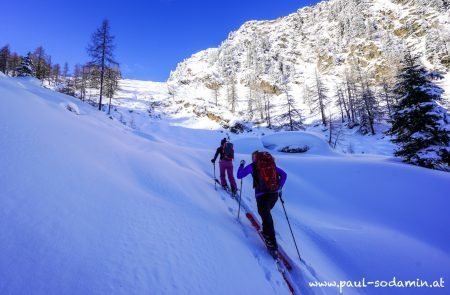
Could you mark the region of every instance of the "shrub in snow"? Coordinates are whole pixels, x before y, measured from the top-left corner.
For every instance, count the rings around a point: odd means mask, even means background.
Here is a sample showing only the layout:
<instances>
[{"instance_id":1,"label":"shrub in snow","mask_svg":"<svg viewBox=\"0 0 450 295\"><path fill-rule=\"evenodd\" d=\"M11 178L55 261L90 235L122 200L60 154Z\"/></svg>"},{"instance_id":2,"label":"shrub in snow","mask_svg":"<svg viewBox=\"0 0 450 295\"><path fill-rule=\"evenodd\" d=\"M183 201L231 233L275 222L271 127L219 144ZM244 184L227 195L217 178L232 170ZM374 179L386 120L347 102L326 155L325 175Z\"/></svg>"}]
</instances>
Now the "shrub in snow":
<instances>
[{"instance_id":1,"label":"shrub in snow","mask_svg":"<svg viewBox=\"0 0 450 295\"><path fill-rule=\"evenodd\" d=\"M351 154L354 154L355 153L354 148L352 143L350 142L347 148L347 152Z\"/></svg>"},{"instance_id":2,"label":"shrub in snow","mask_svg":"<svg viewBox=\"0 0 450 295\"><path fill-rule=\"evenodd\" d=\"M152 99L149 103L147 111L150 117L153 118L161 119L161 115L159 114L157 114L157 109L162 108L163 106L162 102L158 101L154 101Z\"/></svg>"},{"instance_id":3,"label":"shrub in snow","mask_svg":"<svg viewBox=\"0 0 450 295\"><path fill-rule=\"evenodd\" d=\"M433 83L433 79L442 77L438 74L429 72L425 69L417 64L417 57L412 57L409 53L403 62L403 67L397 84L394 91L398 99L398 103L394 108L394 112L392 116L392 127L387 133L393 136L392 141L398 145L394 154L399 157L405 162L429 168L441 169L448 170L450 166L450 121L447 110L438 103L442 98L443 89Z\"/></svg>"},{"instance_id":4,"label":"shrub in snow","mask_svg":"<svg viewBox=\"0 0 450 295\"><path fill-rule=\"evenodd\" d=\"M230 132L237 134L250 131L252 130L250 129L242 123L238 122L237 122L232 126L230 128Z\"/></svg>"},{"instance_id":5,"label":"shrub in snow","mask_svg":"<svg viewBox=\"0 0 450 295\"><path fill-rule=\"evenodd\" d=\"M349 122L347 126L349 128L347 129L352 129L360 125L356 122Z\"/></svg>"},{"instance_id":6,"label":"shrub in snow","mask_svg":"<svg viewBox=\"0 0 450 295\"><path fill-rule=\"evenodd\" d=\"M134 118L131 118L131 120L129 124L129 127L133 129L137 129L137 126L135 122Z\"/></svg>"},{"instance_id":7,"label":"shrub in snow","mask_svg":"<svg viewBox=\"0 0 450 295\"><path fill-rule=\"evenodd\" d=\"M78 107L78 106L71 102L69 102L66 106L67 110L68 110L78 115L80 115L80 111Z\"/></svg>"},{"instance_id":8,"label":"shrub in snow","mask_svg":"<svg viewBox=\"0 0 450 295\"><path fill-rule=\"evenodd\" d=\"M123 125L127 125L126 121L122 113L120 113L119 120Z\"/></svg>"},{"instance_id":9,"label":"shrub in snow","mask_svg":"<svg viewBox=\"0 0 450 295\"><path fill-rule=\"evenodd\" d=\"M75 88L74 81L73 79L68 77L64 81L56 90L59 92L75 97Z\"/></svg>"}]
</instances>

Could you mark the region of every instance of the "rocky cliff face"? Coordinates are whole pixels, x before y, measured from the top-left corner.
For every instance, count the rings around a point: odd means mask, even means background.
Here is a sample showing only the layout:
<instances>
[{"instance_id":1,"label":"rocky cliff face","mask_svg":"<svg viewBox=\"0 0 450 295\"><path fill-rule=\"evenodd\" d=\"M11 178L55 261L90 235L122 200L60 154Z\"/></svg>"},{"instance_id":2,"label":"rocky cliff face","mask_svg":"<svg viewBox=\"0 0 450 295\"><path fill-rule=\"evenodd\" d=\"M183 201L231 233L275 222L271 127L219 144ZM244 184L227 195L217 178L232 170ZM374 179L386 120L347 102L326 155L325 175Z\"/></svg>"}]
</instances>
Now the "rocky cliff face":
<instances>
[{"instance_id":1,"label":"rocky cliff face","mask_svg":"<svg viewBox=\"0 0 450 295\"><path fill-rule=\"evenodd\" d=\"M333 100L336 95L335 89L349 74L362 76L377 90L382 81L391 81L396 74L400 61L408 49L414 54L420 54L422 63L429 69L442 72L447 79L442 83L449 93L450 47L450 5L448 0L332 0L319 3L312 7L303 8L292 14L270 21L250 21L234 32L217 48L208 49L195 54L179 64L168 80L169 89L176 99L186 100L207 110L218 113L222 116L254 120L262 119L268 112L262 112L261 101L270 101L275 114L282 113L286 90L292 95L296 107L303 111L305 116L309 112L304 100L309 90L314 87L316 75L320 76L327 88L327 95Z\"/></svg>"}]
</instances>

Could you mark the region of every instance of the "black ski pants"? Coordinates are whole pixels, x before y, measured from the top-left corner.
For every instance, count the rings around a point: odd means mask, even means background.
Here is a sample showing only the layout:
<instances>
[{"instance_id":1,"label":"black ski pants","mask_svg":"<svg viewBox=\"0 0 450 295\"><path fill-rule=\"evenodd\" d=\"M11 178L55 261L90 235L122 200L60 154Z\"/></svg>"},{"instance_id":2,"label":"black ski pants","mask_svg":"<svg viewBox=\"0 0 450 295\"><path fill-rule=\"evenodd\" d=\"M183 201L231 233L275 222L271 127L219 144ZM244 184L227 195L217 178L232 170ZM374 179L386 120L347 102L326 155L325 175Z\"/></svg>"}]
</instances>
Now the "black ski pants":
<instances>
[{"instance_id":1,"label":"black ski pants","mask_svg":"<svg viewBox=\"0 0 450 295\"><path fill-rule=\"evenodd\" d=\"M271 213L271 210L275 205L278 199L278 193L270 193L264 194L256 197L258 212L261 217L262 221L263 233L268 239L275 243L276 243L275 232L273 220Z\"/></svg>"}]
</instances>

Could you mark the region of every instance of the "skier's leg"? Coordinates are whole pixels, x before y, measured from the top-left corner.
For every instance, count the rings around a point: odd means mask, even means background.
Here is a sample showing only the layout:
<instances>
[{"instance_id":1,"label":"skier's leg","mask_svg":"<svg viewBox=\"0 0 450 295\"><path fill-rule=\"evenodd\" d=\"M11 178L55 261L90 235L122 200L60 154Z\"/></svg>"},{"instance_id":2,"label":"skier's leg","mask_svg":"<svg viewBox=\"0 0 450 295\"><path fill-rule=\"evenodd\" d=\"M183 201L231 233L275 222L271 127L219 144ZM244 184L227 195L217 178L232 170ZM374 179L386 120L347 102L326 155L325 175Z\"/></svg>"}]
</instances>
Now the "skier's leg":
<instances>
[{"instance_id":1,"label":"skier's leg","mask_svg":"<svg viewBox=\"0 0 450 295\"><path fill-rule=\"evenodd\" d=\"M230 183L231 187L231 189L233 192L237 190L237 187L235 179L233 173L233 166L232 161L229 161L229 163L227 163L227 171L228 179Z\"/></svg>"},{"instance_id":2,"label":"skier's leg","mask_svg":"<svg viewBox=\"0 0 450 295\"><path fill-rule=\"evenodd\" d=\"M226 186L227 184L225 176L225 172L226 166L225 168L226 164L225 161L221 160L219 161L220 175L220 181L222 186Z\"/></svg>"},{"instance_id":3,"label":"skier's leg","mask_svg":"<svg viewBox=\"0 0 450 295\"><path fill-rule=\"evenodd\" d=\"M276 245L277 245L275 232L273 219L271 214L271 210L275 205L278 199L278 193L276 193L268 195L268 205L270 209L269 210L270 220L272 221L270 225L271 226L270 233L271 236L270 237L274 243Z\"/></svg>"},{"instance_id":4,"label":"skier's leg","mask_svg":"<svg viewBox=\"0 0 450 295\"><path fill-rule=\"evenodd\" d=\"M258 212L262 219L262 223L263 233L267 241L271 244L276 248L276 243L275 232L274 228L273 219L270 211L273 206L274 198L276 203L277 195L271 194L266 194L260 196L256 198L257 202Z\"/></svg>"},{"instance_id":5,"label":"skier's leg","mask_svg":"<svg viewBox=\"0 0 450 295\"><path fill-rule=\"evenodd\" d=\"M273 193L275 194L270 194L270 200L268 201L269 203L270 210L271 208L272 210L275 205L278 199L278 193Z\"/></svg>"}]
</instances>

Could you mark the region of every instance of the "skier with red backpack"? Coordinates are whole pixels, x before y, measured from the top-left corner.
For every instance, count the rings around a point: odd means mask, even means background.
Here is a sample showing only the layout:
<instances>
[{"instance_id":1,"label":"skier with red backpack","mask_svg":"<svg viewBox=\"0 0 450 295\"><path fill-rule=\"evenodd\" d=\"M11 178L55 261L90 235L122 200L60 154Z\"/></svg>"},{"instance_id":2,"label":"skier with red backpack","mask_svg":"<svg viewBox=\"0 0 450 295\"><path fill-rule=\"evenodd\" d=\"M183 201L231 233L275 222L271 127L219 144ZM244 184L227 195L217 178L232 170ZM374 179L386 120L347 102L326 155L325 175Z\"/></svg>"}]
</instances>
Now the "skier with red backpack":
<instances>
[{"instance_id":1,"label":"skier with red backpack","mask_svg":"<svg viewBox=\"0 0 450 295\"><path fill-rule=\"evenodd\" d=\"M253 186L255 190L255 195L257 203L258 212L262 220L262 233L267 247L270 252L276 252L278 248L276 240L274 226L272 216L270 211L275 205L287 178L287 174L280 168L276 167L274 159L270 153L264 152L256 151L252 153L252 163L244 167L245 161L241 161L237 174L237 178L241 179L245 177L249 174L252 174L253 180Z\"/></svg>"},{"instance_id":2,"label":"skier with red backpack","mask_svg":"<svg viewBox=\"0 0 450 295\"><path fill-rule=\"evenodd\" d=\"M227 174L231 187L231 191L233 195L237 193L237 187L233 172L234 148L232 143L228 142L226 138L221 139L221 145L217 149L214 157L211 161L214 165L218 156L220 155L219 167L220 169L220 182L223 188L227 190L227 185L225 173Z\"/></svg>"}]
</instances>

